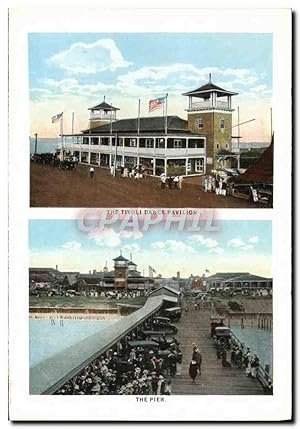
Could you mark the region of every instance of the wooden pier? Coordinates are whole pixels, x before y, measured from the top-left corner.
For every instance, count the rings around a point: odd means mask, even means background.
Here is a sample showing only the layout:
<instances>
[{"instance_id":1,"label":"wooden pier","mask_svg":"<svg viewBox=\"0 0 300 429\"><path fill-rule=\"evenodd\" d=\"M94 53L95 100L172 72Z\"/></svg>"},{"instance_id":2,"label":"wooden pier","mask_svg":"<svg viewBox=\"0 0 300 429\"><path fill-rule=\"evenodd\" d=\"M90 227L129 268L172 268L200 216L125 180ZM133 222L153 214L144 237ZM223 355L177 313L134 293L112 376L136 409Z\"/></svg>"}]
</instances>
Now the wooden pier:
<instances>
[{"instance_id":1,"label":"wooden pier","mask_svg":"<svg viewBox=\"0 0 300 429\"><path fill-rule=\"evenodd\" d=\"M216 350L212 339L210 336L210 317L214 312L209 309L204 309L196 310L190 306L187 316L183 311L181 321L177 324L179 333L175 336L179 341L183 355L182 368L182 374L172 379L172 394L179 395L264 395L263 388L259 381L246 376L245 371L235 367L231 368L223 367L220 359L217 359ZM193 384L189 374L189 366L192 354L192 342L196 343L202 355L202 371ZM227 360L230 360L230 353L228 353Z\"/></svg>"}]
</instances>

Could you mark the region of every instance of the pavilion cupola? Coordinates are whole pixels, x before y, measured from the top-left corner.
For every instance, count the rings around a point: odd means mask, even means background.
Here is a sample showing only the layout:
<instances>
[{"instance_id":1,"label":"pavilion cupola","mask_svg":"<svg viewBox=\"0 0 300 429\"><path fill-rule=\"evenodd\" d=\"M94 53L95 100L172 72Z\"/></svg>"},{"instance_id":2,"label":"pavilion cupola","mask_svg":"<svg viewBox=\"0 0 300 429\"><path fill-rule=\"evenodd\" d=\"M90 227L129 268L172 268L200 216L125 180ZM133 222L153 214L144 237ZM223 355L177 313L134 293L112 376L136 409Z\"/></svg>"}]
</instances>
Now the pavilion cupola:
<instances>
[{"instance_id":1,"label":"pavilion cupola","mask_svg":"<svg viewBox=\"0 0 300 429\"><path fill-rule=\"evenodd\" d=\"M211 74L209 74L209 79L208 83L203 85L198 88L183 94L182 95L189 97L189 104L187 110L188 112L192 112L206 110L213 110L232 111L231 97L238 94L235 92L229 91L222 88L214 84L211 79Z\"/></svg>"},{"instance_id":2,"label":"pavilion cupola","mask_svg":"<svg viewBox=\"0 0 300 429\"><path fill-rule=\"evenodd\" d=\"M104 96L103 100L101 103L94 106L88 109L90 111L89 122L89 128L93 128L98 127L117 120L117 111L121 109L115 107L111 104L107 103Z\"/></svg>"}]
</instances>

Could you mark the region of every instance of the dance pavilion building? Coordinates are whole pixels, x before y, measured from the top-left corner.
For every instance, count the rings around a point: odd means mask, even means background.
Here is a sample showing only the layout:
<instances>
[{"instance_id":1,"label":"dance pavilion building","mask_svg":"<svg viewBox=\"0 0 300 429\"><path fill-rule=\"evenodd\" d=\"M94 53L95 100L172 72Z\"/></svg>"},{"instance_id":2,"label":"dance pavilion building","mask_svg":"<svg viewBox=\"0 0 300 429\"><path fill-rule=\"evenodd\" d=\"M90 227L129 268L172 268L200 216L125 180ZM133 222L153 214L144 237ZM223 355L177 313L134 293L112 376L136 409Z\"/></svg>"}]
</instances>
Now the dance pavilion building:
<instances>
[{"instance_id":1,"label":"dance pavilion building","mask_svg":"<svg viewBox=\"0 0 300 429\"><path fill-rule=\"evenodd\" d=\"M162 174L199 175L211 172L221 162L223 166L228 166L228 161L237 156L231 152L232 109L231 97L237 93L224 90L210 82L197 89L183 94L189 98L186 121L175 115L124 119L117 120L117 108L104 101L90 109L89 128L76 135L63 135L63 152L76 156L80 163L108 168L113 165L126 167L143 166L150 175L158 176Z\"/></svg>"}]
</instances>

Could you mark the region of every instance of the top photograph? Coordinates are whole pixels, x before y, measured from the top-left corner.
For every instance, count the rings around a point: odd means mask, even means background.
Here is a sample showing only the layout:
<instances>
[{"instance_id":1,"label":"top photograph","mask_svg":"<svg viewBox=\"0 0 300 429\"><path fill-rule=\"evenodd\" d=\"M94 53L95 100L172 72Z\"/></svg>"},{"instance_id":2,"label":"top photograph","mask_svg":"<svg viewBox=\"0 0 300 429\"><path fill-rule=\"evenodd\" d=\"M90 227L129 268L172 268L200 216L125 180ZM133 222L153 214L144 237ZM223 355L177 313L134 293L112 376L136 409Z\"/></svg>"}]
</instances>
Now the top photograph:
<instances>
[{"instance_id":1,"label":"top photograph","mask_svg":"<svg viewBox=\"0 0 300 429\"><path fill-rule=\"evenodd\" d=\"M30 122L29 129L30 161L30 207L67 207L234 208L273 208L273 156L275 135L272 120L272 34L264 33L30 33L28 41Z\"/></svg>"}]
</instances>

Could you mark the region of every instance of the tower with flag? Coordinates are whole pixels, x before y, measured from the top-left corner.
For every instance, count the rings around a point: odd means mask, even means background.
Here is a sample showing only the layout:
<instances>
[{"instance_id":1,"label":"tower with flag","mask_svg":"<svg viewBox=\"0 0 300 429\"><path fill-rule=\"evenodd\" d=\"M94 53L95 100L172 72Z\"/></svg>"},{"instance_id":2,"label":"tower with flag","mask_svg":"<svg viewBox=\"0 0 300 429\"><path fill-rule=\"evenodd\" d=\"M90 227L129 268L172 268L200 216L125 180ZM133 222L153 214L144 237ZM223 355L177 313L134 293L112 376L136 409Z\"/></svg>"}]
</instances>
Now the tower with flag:
<instances>
[{"instance_id":1,"label":"tower with flag","mask_svg":"<svg viewBox=\"0 0 300 429\"><path fill-rule=\"evenodd\" d=\"M236 156L231 150L232 109L231 98L238 93L228 91L213 83L210 75L209 82L193 90L182 94L189 97L187 119L168 114L168 94L148 98L147 100L137 99L137 116L133 118L117 119L117 113L120 109L111 103L107 103L106 99L90 108L89 127L78 134L64 135L66 144L64 149L78 158L80 163L107 168L133 168L142 168L148 175L159 176L163 174L175 176L184 176L203 175L211 171L220 159L232 159ZM141 108L147 111L147 115L141 116ZM54 121L59 120L60 116L56 114Z\"/></svg>"}]
</instances>

